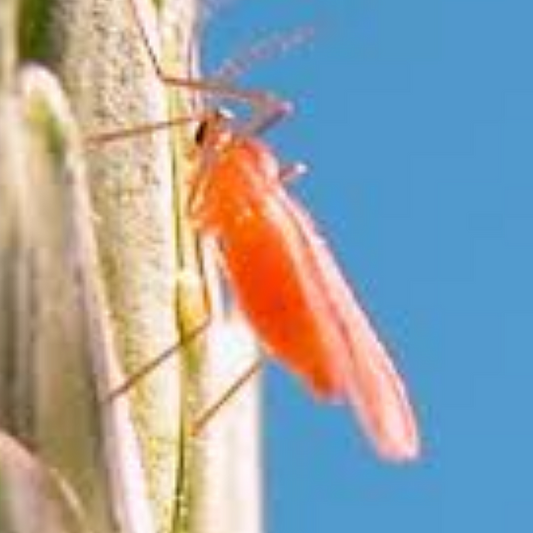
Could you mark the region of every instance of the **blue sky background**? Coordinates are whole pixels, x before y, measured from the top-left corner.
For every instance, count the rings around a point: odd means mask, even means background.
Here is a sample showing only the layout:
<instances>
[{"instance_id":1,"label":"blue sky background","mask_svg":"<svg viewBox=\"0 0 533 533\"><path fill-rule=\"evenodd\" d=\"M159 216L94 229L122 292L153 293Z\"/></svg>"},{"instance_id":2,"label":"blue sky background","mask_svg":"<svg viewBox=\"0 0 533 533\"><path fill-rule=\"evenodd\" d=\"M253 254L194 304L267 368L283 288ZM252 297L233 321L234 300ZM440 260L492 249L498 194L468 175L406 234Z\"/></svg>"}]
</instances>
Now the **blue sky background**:
<instances>
[{"instance_id":1,"label":"blue sky background","mask_svg":"<svg viewBox=\"0 0 533 533\"><path fill-rule=\"evenodd\" d=\"M425 447L424 456L416 466L397 467L378 462L344 409L318 405L294 379L274 365L267 375L265 427L268 531L273 533L388 532L415 533L533 531L533 158L533 2L514 0L242 0L219 14L205 40L211 63L269 33L311 22L318 25L319 35L311 44L253 69L242 83L272 90L296 102L298 113L269 134L285 160L302 159L310 165L310 172L294 189L314 214L403 370L418 408Z\"/></svg>"}]
</instances>

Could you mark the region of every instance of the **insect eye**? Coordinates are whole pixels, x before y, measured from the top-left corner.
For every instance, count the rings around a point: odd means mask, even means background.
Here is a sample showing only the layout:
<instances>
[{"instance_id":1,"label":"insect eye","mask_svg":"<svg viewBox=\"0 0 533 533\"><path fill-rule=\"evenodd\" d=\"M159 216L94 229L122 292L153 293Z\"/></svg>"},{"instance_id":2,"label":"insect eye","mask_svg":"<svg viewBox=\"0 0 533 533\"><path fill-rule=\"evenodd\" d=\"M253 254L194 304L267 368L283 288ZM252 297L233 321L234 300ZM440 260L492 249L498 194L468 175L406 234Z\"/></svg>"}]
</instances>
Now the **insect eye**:
<instances>
[{"instance_id":1,"label":"insect eye","mask_svg":"<svg viewBox=\"0 0 533 533\"><path fill-rule=\"evenodd\" d=\"M202 121L199 125L196 131L194 138L196 145L201 147L204 143L206 139L207 131L207 121Z\"/></svg>"}]
</instances>

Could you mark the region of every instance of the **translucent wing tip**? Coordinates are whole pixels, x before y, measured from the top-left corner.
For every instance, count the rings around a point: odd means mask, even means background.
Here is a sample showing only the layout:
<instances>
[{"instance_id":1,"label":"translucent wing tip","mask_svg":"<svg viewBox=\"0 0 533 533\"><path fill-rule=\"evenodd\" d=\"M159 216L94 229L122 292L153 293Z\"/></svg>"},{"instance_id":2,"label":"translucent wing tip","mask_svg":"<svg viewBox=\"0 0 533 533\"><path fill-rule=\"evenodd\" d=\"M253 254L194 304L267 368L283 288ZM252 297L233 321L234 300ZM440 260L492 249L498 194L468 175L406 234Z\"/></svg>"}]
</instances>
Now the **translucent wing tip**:
<instances>
[{"instance_id":1,"label":"translucent wing tip","mask_svg":"<svg viewBox=\"0 0 533 533\"><path fill-rule=\"evenodd\" d=\"M354 413L380 456L385 459L397 463L414 461L421 456L421 439L419 433L414 410L410 403L402 381L387 357L380 357L376 354L374 358L365 359L367 366L365 374L366 379L358 379L352 373L352 378L345 381L345 393Z\"/></svg>"},{"instance_id":2,"label":"translucent wing tip","mask_svg":"<svg viewBox=\"0 0 533 533\"><path fill-rule=\"evenodd\" d=\"M385 425L381 431L373 436L377 450L381 457L387 460L399 463L406 462L411 462L418 459L421 454L421 441L411 408L408 405L408 412L392 414L387 415L388 420L386 420Z\"/></svg>"}]
</instances>

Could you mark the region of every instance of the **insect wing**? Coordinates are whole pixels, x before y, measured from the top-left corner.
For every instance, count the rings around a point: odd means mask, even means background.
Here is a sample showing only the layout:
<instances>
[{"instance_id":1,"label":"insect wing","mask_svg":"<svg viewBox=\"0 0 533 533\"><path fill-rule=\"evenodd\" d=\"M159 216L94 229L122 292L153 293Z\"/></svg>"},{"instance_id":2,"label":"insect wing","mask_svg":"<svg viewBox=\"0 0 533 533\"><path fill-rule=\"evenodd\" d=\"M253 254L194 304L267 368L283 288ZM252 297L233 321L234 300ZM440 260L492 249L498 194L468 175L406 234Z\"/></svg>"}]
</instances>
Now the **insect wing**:
<instances>
[{"instance_id":1,"label":"insect wing","mask_svg":"<svg viewBox=\"0 0 533 533\"><path fill-rule=\"evenodd\" d=\"M291 208L292 214L299 228L313 266L315 282L319 284L322 297L330 300L333 312L329 318L329 327L343 328L342 334L346 339L349 348L343 352L332 353L329 359L331 366L331 372L337 376L344 396L350 404L357 415L364 429L381 455L389 460L402 461L414 459L419 453L419 439L415 416L402 381L383 345L378 338L365 313L356 301L329 249L317 233L310 218L304 210L293 203Z\"/></svg>"}]
</instances>

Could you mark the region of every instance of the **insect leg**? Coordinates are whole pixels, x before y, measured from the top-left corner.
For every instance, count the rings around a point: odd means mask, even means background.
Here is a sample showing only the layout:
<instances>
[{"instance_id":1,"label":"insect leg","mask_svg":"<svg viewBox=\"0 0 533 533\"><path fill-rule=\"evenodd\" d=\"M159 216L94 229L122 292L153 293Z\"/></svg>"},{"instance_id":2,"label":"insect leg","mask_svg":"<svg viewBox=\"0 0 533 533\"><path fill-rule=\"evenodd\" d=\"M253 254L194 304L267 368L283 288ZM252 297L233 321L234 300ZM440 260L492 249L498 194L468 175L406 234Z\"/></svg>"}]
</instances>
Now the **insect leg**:
<instances>
[{"instance_id":1,"label":"insect leg","mask_svg":"<svg viewBox=\"0 0 533 533\"><path fill-rule=\"evenodd\" d=\"M203 320L196 326L188 332L185 332L182 337L177 343L170 347L138 369L134 373L127 377L125 381L115 389L110 392L107 398L109 402L126 393L137 383L148 375L162 364L173 355L188 345L196 340L204 333L211 323L213 314L211 301L208 294L206 284L202 282L202 290L205 309ZM201 260L199 265L200 271L199 275L201 279L206 279L205 266Z\"/></svg>"},{"instance_id":2,"label":"insect leg","mask_svg":"<svg viewBox=\"0 0 533 533\"><path fill-rule=\"evenodd\" d=\"M123 383L109 393L107 397L107 401L112 401L126 393L135 385L172 356L190 343L195 341L209 326L211 319L209 316L191 331L185 335L177 343L170 347L138 369L134 373L127 377Z\"/></svg>"},{"instance_id":3,"label":"insect leg","mask_svg":"<svg viewBox=\"0 0 533 533\"><path fill-rule=\"evenodd\" d=\"M264 356L259 356L251 364L227 389L218 400L204 410L193 423L191 430L193 435L197 436L220 410L223 407L237 395L241 390L260 370L265 362Z\"/></svg>"},{"instance_id":4,"label":"insect leg","mask_svg":"<svg viewBox=\"0 0 533 533\"><path fill-rule=\"evenodd\" d=\"M151 45L140 15L136 0L128 0L138 30L147 52L155 74L164 84L212 94L228 99L241 102L251 106L253 110L252 117L239 128L240 133L244 135L253 135L261 133L283 118L292 111L292 105L288 102L281 100L270 92L251 90L237 88L220 81L204 79L200 80L172 75L165 72L160 63Z\"/></svg>"},{"instance_id":5,"label":"insect leg","mask_svg":"<svg viewBox=\"0 0 533 533\"><path fill-rule=\"evenodd\" d=\"M112 131L93 134L84 138L85 143L90 146L99 146L119 141L143 136L172 128L181 126L191 122L198 122L202 120L202 117L184 116L162 121L141 124L127 128L117 129Z\"/></svg>"},{"instance_id":6,"label":"insect leg","mask_svg":"<svg viewBox=\"0 0 533 533\"><path fill-rule=\"evenodd\" d=\"M307 172L307 167L304 163L298 162L288 164L281 167L279 174L279 178L282 183L289 183L293 181L301 176Z\"/></svg>"}]
</instances>

